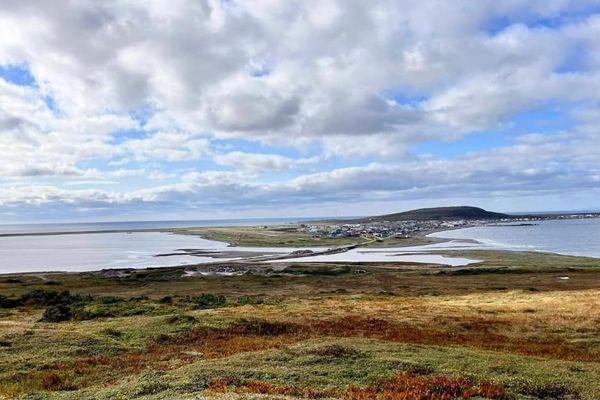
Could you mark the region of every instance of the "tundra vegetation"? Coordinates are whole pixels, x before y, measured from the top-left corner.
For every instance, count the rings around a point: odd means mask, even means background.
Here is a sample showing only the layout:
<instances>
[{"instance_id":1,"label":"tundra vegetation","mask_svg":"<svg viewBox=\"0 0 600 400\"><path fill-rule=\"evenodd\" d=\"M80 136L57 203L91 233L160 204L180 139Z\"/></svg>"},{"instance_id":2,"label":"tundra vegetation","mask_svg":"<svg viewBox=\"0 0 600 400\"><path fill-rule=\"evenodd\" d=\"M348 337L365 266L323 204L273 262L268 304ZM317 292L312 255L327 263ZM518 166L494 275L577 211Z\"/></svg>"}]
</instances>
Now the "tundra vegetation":
<instances>
[{"instance_id":1,"label":"tundra vegetation","mask_svg":"<svg viewBox=\"0 0 600 400\"><path fill-rule=\"evenodd\" d=\"M246 274L230 276L185 275L184 268L148 269L119 274L105 272L25 274L0 277L0 398L47 399L127 399L272 398L407 399L597 399L600 392L600 260L547 254L480 251L462 254L486 261L474 266L453 268L434 265L400 264L245 264Z\"/></svg>"}]
</instances>

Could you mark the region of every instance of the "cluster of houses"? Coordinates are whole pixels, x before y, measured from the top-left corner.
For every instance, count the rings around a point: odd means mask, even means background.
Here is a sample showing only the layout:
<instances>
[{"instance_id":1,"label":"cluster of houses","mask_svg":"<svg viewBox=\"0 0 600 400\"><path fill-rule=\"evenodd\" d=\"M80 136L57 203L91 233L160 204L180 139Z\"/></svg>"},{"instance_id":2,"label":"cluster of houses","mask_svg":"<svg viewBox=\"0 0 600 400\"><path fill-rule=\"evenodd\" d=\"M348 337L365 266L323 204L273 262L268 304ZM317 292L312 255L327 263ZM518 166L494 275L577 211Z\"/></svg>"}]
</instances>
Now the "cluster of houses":
<instances>
[{"instance_id":1,"label":"cluster of houses","mask_svg":"<svg viewBox=\"0 0 600 400\"><path fill-rule=\"evenodd\" d=\"M532 222L553 219L567 219L600 218L600 213L573 213L571 214L548 214L512 216L511 218L496 220L453 220L405 221L389 221L358 223L318 224L301 224L298 229L301 232L306 232L315 237L333 238L348 237L365 237L386 238L394 236L397 237L408 237L435 231L484 225L492 223L517 223L530 226Z\"/></svg>"},{"instance_id":2,"label":"cluster of houses","mask_svg":"<svg viewBox=\"0 0 600 400\"><path fill-rule=\"evenodd\" d=\"M407 221L391 221L360 223L334 224L301 224L297 230L308 233L314 237L334 238L349 237L373 237L377 238L400 237L408 237L435 231L484 225L493 222L490 220L428 220L424 221L416 220L411 220ZM515 216L510 218L492 221L495 223L517 223L529 225L533 222L554 219L569 219L600 218L600 213L576 213L574 214L555 214Z\"/></svg>"},{"instance_id":3,"label":"cluster of houses","mask_svg":"<svg viewBox=\"0 0 600 400\"><path fill-rule=\"evenodd\" d=\"M356 224L342 224L320 225L300 224L299 231L306 232L315 237L339 238L344 237L367 237L386 238L394 236L397 237L404 237L413 236L420 233L429 232L439 230L472 226L483 223L483 221L469 221L465 220L451 221L441 221L434 220L430 221L409 221L387 222L375 222Z\"/></svg>"}]
</instances>

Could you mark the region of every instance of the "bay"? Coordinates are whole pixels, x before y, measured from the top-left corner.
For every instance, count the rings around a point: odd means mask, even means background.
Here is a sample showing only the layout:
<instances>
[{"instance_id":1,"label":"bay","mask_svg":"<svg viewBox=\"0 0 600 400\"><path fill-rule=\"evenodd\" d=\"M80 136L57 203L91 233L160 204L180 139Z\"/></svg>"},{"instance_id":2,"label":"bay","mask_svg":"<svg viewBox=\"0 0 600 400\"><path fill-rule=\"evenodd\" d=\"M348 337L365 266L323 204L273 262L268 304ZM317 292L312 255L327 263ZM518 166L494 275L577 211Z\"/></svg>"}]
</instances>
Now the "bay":
<instances>
[{"instance_id":1,"label":"bay","mask_svg":"<svg viewBox=\"0 0 600 400\"><path fill-rule=\"evenodd\" d=\"M550 220L535 222L531 225L502 224L498 225L489 225L439 232L429 235L431 237L451 239L474 240L489 248L512 250L549 252L568 255L595 257L600 258L600 219L589 218L591 219L572 219Z\"/></svg>"}]
</instances>

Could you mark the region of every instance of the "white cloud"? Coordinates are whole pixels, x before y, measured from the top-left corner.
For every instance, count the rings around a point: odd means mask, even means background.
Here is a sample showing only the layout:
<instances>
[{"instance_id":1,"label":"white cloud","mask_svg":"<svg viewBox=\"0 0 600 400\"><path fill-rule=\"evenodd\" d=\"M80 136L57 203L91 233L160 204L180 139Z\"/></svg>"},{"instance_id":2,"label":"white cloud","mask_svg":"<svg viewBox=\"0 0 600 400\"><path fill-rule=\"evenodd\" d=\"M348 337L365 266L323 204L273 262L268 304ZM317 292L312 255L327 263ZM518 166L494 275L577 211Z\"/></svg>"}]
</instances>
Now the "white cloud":
<instances>
[{"instance_id":1,"label":"white cloud","mask_svg":"<svg viewBox=\"0 0 600 400\"><path fill-rule=\"evenodd\" d=\"M155 2L112 1L103 3L29 2L27 6L15 2L4 7L0 15L7 27L8 38L0 43L0 62L28 62L43 92L52 94L63 111L70 116L90 116L118 110L132 110L148 104L171 118L172 127L190 133L209 131L222 136L290 135L301 136L386 133L403 136L407 125L415 132L425 132L440 121L461 132L493 125L516 111L535 107L539 102L561 96L570 97L567 89L575 82L586 86L586 93L598 93L598 79L594 76L556 77L552 71L567 58L574 44L595 48L597 27L595 18L557 28L531 27L519 22L528 17L552 17L596 2L531 2L513 1L500 4L485 1L463 7L439 1L420 2L409 0L398 2L381 1L373 3L337 1L272 4L264 1L244 2L174 2L167 9ZM403 106L380 98L379 92L398 87L432 98L421 106ZM497 17L512 18L517 22L492 37L480 29ZM255 77L248 73L248 66L257 64L269 66L267 75ZM83 44L79 37L92 38ZM16 24L28 20L36 23ZM446 134L436 129L441 138Z\"/></svg>"},{"instance_id":2,"label":"white cloud","mask_svg":"<svg viewBox=\"0 0 600 400\"><path fill-rule=\"evenodd\" d=\"M598 176L598 154L591 146L595 138L582 142L576 135L559 135L546 141L527 138L515 146L489 151L473 153L454 159L423 160L390 164L374 163L361 167L351 167L302 175L293 179L261 184L253 173L213 171L187 173L178 183L134 191L124 194L94 190L70 191L48 186L12 186L0 188L0 202L4 205L83 204L121 209L143 204L151 209L165 205L175 209L208 211L228 207L232 209L286 207L301 203L305 206L335 203L381 201L409 201L422 198L448 199L458 195L474 199L491 196L510 199L516 196L555 195L566 190L572 195L597 188Z\"/></svg>"},{"instance_id":3,"label":"white cloud","mask_svg":"<svg viewBox=\"0 0 600 400\"><path fill-rule=\"evenodd\" d=\"M132 139L127 141L122 147L126 153L131 153L135 159L144 160L153 159L171 161L177 161L196 160L205 156L210 153L210 141L202 136L179 133L157 132L143 139Z\"/></svg>"},{"instance_id":4,"label":"white cloud","mask_svg":"<svg viewBox=\"0 0 600 400\"><path fill-rule=\"evenodd\" d=\"M0 77L0 199L6 204L82 204L80 210L103 204L124 207L139 202L146 207L185 203L187 207L209 207L211 201L237 207L250 204L273 205L310 202L426 197L460 189L476 197L501 193L544 193L570 186L583 191L597 183L600 167L599 152L595 150L600 82L600 15L594 15L600 0L562 0L454 1L428 0L376 1L318 0L295 3L267 0L229 1L208 0L142 1L69 2L71 1L5 1L0 11L0 65L28 66L36 84L19 87ZM468 153L468 146L452 158L414 154L413 146L430 142L456 142L474 134L509 128L523 135L511 146ZM513 118L526 112L543 110L551 105L560 111L563 125L575 125L552 136L529 125L511 126ZM114 193L103 190L73 190L73 185L116 182ZM288 151L278 154L278 147L295 147L301 156ZM274 182L270 171L288 179ZM189 172L180 183L173 184L183 171ZM137 178L135 189L123 184ZM228 166L229 172L209 171Z\"/></svg>"},{"instance_id":5,"label":"white cloud","mask_svg":"<svg viewBox=\"0 0 600 400\"><path fill-rule=\"evenodd\" d=\"M214 160L221 165L234 167L238 170L253 172L284 171L308 165L313 164L319 161L318 157L294 159L275 154L265 154L247 153L236 151L227 153L215 155Z\"/></svg>"},{"instance_id":6,"label":"white cloud","mask_svg":"<svg viewBox=\"0 0 600 400\"><path fill-rule=\"evenodd\" d=\"M133 128L137 124L129 118L112 115L68 119L53 113L46 105L39 92L33 88L13 85L0 78L0 160L0 176L73 175L82 175L82 170L75 165L79 161L97 157L108 158L117 151L110 143L112 131Z\"/></svg>"}]
</instances>

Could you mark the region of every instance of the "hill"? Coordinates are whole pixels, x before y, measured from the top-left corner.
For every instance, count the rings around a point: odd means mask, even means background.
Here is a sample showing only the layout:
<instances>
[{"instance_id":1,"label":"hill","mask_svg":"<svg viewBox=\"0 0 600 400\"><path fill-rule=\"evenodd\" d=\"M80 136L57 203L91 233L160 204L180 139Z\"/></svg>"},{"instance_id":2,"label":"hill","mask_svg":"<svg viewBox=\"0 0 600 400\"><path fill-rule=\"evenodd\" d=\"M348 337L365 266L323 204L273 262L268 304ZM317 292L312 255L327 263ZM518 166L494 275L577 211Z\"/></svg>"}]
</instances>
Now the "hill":
<instances>
[{"instance_id":1,"label":"hill","mask_svg":"<svg viewBox=\"0 0 600 400\"><path fill-rule=\"evenodd\" d=\"M488 211L480 208L467 206L459 206L455 207L448 207L426 208L419 209L398 213L370 217L362 218L351 221L345 221L348 223L358 223L384 221L402 221L415 220L419 221L430 220L494 220L506 218L511 218L512 216L505 214Z\"/></svg>"}]
</instances>

